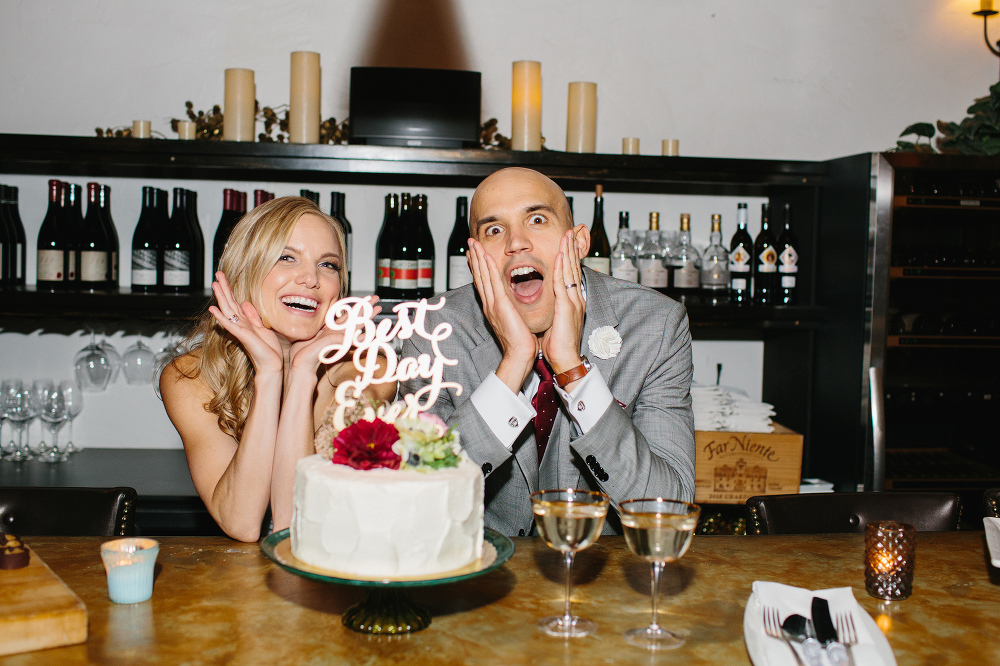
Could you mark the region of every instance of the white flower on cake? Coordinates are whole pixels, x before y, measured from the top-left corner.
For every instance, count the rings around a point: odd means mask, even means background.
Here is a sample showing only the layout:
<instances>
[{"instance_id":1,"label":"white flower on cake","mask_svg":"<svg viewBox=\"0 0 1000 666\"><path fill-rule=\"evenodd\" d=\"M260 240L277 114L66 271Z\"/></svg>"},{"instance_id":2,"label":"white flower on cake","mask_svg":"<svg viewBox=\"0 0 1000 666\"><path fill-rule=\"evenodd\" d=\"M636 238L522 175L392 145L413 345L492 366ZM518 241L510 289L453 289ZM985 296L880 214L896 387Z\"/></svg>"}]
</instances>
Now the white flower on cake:
<instances>
[{"instance_id":1,"label":"white flower on cake","mask_svg":"<svg viewBox=\"0 0 1000 666\"><path fill-rule=\"evenodd\" d=\"M588 340L588 346L591 353L600 358L605 360L613 358L621 351L622 339L619 333L612 327L607 325L596 328L591 334Z\"/></svg>"}]
</instances>

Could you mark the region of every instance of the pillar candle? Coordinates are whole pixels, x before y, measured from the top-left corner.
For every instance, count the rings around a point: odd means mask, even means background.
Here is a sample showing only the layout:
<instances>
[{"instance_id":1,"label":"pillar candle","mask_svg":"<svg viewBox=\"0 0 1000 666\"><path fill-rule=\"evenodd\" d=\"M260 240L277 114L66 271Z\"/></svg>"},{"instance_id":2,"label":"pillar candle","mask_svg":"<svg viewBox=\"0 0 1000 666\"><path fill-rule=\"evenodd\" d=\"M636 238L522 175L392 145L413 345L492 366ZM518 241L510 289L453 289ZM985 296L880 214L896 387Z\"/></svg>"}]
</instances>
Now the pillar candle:
<instances>
[{"instance_id":1,"label":"pillar candle","mask_svg":"<svg viewBox=\"0 0 1000 666\"><path fill-rule=\"evenodd\" d=\"M622 138L622 154L629 155L639 155L639 138Z\"/></svg>"},{"instance_id":2,"label":"pillar candle","mask_svg":"<svg viewBox=\"0 0 1000 666\"><path fill-rule=\"evenodd\" d=\"M289 143L318 143L320 126L320 94L321 88L320 55L314 52L300 51L291 53L291 75L289 113Z\"/></svg>"},{"instance_id":3,"label":"pillar candle","mask_svg":"<svg viewBox=\"0 0 1000 666\"><path fill-rule=\"evenodd\" d=\"M567 128L566 151L577 153L594 153L596 145L597 85L591 82L570 82L568 92Z\"/></svg>"},{"instance_id":4,"label":"pillar candle","mask_svg":"<svg viewBox=\"0 0 1000 666\"><path fill-rule=\"evenodd\" d=\"M662 156L679 156L679 140L675 139L663 139L661 143L662 147Z\"/></svg>"},{"instance_id":5,"label":"pillar candle","mask_svg":"<svg viewBox=\"0 0 1000 666\"><path fill-rule=\"evenodd\" d=\"M255 116L254 112L255 100L254 71L249 69L231 68L225 70L225 81L223 139L227 141L255 141Z\"/></svg>"},{"instance_id":6,"label":"pillar candle","mask_svg":"<svg viewBox=\"0 0 1000 666\"><path fill-rule=\"evenodd\" d=\"M541 150L541 63L533 61L515 61L513 65L512 92L512 129L511 138L513 150L536 151Z\"/></svg>"},{"instance_id":7,"label":"pillar candle","mask_svg":"<svg viewBox=\"0 0 1000 666\"><path fill-rule=\"evenodd\" d=\"M195 121L186 120L178 121L177 131L179 140L192 140L196 139L197 125Z\"/></svg>"},{"instance_id":8,"label":"pillar candle","mask_svg":"<svg viewBox=\"0 0 1000 666\"><path fill-rule=\"evenodd\" d=\"M132 135L131 133L132 138L143 139L147 139L151 138L151 121L147 120L133 120Z\"/></svg>"}]
</instances>

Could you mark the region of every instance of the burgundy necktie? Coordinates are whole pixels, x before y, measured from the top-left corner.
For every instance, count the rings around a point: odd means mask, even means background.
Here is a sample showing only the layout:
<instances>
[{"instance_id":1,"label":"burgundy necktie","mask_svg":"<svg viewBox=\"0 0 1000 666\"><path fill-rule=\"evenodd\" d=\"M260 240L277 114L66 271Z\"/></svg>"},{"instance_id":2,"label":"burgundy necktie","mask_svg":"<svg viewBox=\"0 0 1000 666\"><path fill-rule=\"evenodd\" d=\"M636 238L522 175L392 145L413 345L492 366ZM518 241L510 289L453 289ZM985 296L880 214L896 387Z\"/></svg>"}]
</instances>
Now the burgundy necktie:
<instances>
[{"instance_id":1,"label":"burgundy necktie","mask_svg":"<svg viewBox=\"0 0 1000 666\"><path fill-rule=\"evenodd\" d=\"M532 399L531 403L536 412L533 422L534 426L538 461L540 466L558 409L556 392L552 373L543 358L538 358L535 365L535 370L539 375L541 380L535 395Z\"/></svg>"}]
</instances>

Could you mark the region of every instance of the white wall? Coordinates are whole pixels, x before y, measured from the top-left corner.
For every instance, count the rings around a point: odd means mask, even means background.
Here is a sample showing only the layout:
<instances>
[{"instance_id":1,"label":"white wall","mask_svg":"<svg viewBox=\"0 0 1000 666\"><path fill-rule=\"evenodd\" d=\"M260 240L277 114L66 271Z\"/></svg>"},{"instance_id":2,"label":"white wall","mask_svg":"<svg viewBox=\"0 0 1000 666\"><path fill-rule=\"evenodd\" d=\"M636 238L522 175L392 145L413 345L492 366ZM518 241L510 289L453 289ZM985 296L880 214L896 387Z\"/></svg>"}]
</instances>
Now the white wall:
<instances>
[{"instance_id":1,"label":"white wall","mask_svg":"<svg viewBox=\"0 0 1000 666\"><path fill-rule=\"evenodd\" d=\"M346 117L349 68L353 65L404 61L412 65L437 65L444 58L483 73L482 117L497 117L503 134L510 129L510 62L532 58L543 62L543 132L551 149L564 147L566 90L569 81L596 80L599 93L598 152L619 152L623 136L638 136L644 153L658 153L660 138L680 138L682 155L813 160L890 148L902 128L915 121L960 120L967 106L997 80L997 61L984 47L976 0L773 0L737 3L719 0L530 1L422 0L334 1L190 0L156 3L97 0L56 1L0 0L0 132L92 135L95 127L122 126L142 117L169 138L169 118L182 116L186 99L202 110L222 101L224 68L247 67L256 70L257 98L266 106L287 101L290 51L318 50L323 62L323 116ZM89 398L74 437L89 446L179 446L151 389L119 385ZM608 194L606 208L609 232L620 209L632 211L633 227L643 224L649 210L659 210L664 228L674 228L679 212L692 212L695 243L706 244L709 214L722 212L726 237L732 233L737 200L751 202L751 231L756 231L760 199ZM86 343L86 336L24 335L0 332L0 376L69 378L74 353ZM113 190L113 213L123 244L127 244L138 216L141 185L184 186L199 191L199 216L210 241L221 213L221 188L232 186L248 191L261 185L282 194L298 192L299 185L206 181L138 181L107 179ZM695 343L695 380L714 384L716 362L724 362L722 382L760 396L761 343L704 343ZM310 187L321 191L325 208L331 188L347 191L347 213L356 230L355 289L372 289L372 253L386 187ZM2 175L3 183L21 187L21 213L32 245L45 209L45 178ZM429 187L431 225L438 246L439 288L443 287L443 249L453 221L454 197L469 191ZM572 192L581 221L591 215L590 194ZM29 276L34 277L34 255L29 251ZM128 283L128 266L123 257L123 285ZM120 352L133 340L115 340Z\"/></svg>"}]
</instances>

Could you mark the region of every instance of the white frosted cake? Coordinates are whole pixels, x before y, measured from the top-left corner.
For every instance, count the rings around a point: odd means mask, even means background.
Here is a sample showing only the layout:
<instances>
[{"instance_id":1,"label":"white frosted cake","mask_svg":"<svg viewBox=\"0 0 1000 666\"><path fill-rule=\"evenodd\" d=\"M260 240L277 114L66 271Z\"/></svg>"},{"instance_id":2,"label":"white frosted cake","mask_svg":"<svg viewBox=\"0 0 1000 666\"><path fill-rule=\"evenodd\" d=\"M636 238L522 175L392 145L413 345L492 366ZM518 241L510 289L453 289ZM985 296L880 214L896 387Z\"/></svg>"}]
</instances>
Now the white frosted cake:
<instances>
[{"instance_id":1,"label":"white frosted cake","mask_svg":"<svg viewBox=\"0 0 1000 666\"><path fill-rule=\"evenodd\" d=\"M297 463L290 548L297 559L314 566L360 577L405 577L437 574L461 568L481 558L483 546L484 480L480 468L466 458L455 467L427 470L375 468L363 470L332 462L319 454L306 457Z\"/></svg>"}]
</instances>

